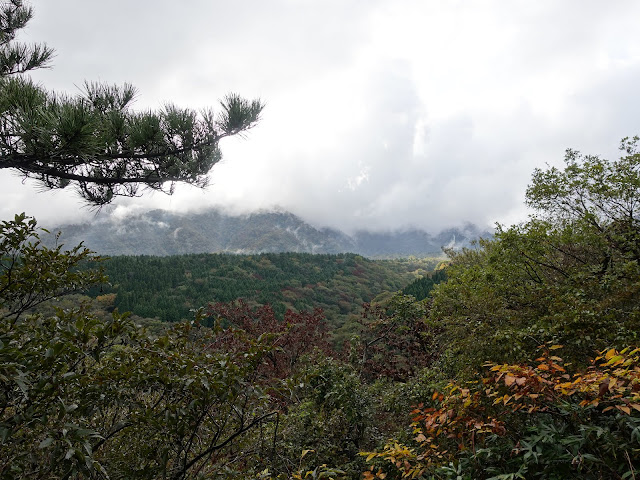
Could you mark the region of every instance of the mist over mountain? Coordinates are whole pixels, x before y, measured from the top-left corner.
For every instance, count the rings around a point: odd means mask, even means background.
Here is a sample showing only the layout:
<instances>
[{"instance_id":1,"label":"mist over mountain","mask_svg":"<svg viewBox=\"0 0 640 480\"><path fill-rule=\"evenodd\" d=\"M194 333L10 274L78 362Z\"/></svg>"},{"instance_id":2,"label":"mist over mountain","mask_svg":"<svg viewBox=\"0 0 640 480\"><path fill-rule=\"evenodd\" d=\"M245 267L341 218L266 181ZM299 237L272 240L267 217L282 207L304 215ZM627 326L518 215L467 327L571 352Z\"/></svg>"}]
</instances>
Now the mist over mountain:
<instances>
[{"instance_id":1,"label":"mist over mountain","mask_svg":"<svg viewBox=\"0 0 640 480\"><path fill-rule=\"evenodd\" d=\"M54 243L53 233L60 232L59 242L71 246L82 242L90 249L104 255L154 255L161 256L194 253L227 253L244 254L290 252L316 253L321 254L354 253L373 258L405 256L428 256L441 255L443 247L458 249L470 246L473 240L493 235L490 231L481 229L472 224L445 230L434 235L422 230L410 229L382 232L358 231L351 235L335 229L314 227L295 215L284 211L262 211L240 216L233 216L214 209L203 212L182 214L159 209L123 217L109 216L81 224L50 227L52 234L44 238L45 243Z\"/></svg>"}]
</instances>

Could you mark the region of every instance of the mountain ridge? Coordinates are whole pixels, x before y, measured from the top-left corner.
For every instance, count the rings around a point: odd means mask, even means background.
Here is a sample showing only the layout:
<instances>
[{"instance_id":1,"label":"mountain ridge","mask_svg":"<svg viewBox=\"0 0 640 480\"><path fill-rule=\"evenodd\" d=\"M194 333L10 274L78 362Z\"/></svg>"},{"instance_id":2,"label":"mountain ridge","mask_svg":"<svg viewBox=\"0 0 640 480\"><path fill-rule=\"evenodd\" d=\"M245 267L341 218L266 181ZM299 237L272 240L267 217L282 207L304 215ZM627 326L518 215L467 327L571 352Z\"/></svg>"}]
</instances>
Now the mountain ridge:
<instances>
[{"instance_id":1,"label":"mountain ridge","mask_svg":"<svg viewBox=\"0 0 640 480\"><path fill-rule=\"evenodd\" d=\"M75 245L81 242L90 249L102 255L148 255L163 256L196 253L216 253L247 254L292 252L325 254L354 253L371 258L387 258L405 256L441 256L443 247L457 249L471 246L473 241L483 237L490 237L493 233L468 223L459 227L446 229L434 235L416 228L380 232L360 230L350 234L327 227L315 227L288 211L261 211L240 215L230 215L216 209L195 213L176 213L158 209L119 218L112 215L90 222L71 224L50 228L50 232L61 232L57 242L67 245ZM51 234L43 237L44 244L56 243L55 236Z\"/></svg>"}]
</instances>

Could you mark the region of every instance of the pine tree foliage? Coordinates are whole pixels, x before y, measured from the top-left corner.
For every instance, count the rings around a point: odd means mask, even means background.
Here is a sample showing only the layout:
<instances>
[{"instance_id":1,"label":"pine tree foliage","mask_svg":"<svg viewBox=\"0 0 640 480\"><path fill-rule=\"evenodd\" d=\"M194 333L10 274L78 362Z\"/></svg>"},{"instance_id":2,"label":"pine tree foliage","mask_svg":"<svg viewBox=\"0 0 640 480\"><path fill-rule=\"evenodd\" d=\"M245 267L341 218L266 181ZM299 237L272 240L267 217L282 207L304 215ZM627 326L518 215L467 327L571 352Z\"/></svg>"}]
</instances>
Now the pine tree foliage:
<instances>
[{"instance_id":1,"label":"pine tree foliage","mask_svg":"<svg viewBox=\"0 0 640 480\"><path fill-rule=\"evenodd\" d=\"M200 187L207 186L208 172L222 158L218 143L222 138L243 133L257 124L264 105L260 100L248 100L234 93L227 95L222 101L219 113L208 107L199 112L168 104L156 111L136 111L131 107L138 93L132 85L115 86L85 81L83 93L74 96L50 92L24 74L31 70L48 66L54 51L45 45L27 45L15 41L16 35L32 17L32 9L19 0L11 0L0 3L0 168L16 169L23 177L37 179L48 188L64 188L72 184L88 203L99 206L111 202L115 196L136 196L142 186L172 194L177 182L185 182Z\"/></svg>"}]
</instances>

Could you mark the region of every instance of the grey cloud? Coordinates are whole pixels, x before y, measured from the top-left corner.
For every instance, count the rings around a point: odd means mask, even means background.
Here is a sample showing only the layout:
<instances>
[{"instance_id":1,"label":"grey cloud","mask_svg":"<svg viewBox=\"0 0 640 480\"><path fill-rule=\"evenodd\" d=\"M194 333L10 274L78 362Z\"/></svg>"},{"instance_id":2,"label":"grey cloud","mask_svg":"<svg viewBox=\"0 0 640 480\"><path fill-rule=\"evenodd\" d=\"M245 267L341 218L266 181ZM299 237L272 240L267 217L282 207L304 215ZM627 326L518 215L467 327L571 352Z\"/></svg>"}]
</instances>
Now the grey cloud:
<instances>
[{"instance_id":1,"label":"grey cloud","mask_svg":"<svg viewBox=\"0 0 640 480\"><path fill-rule=\"evenodd\" d=\"M264 98L267 103L263 121L244 142L223 142L224 162L212 169L210 190L203 192L180 186L174 198L157 195L118 201L119 211L160 206L176 210L199 209L219 204L235 212L280 206L320 226L384 229L414 226L435 230L470 220L483 226L498 220L523 218L522 198L533 168L560 163L567 147L611 157L620 137L640 133L638 82L640 74L640 34L635 25L640 5L626 0L605 7L599 1L498 1L438 3L417 1L293 0L218 2L196 0L180 4L166 0L91 2L76 0L34 1L36 14L27 38L47 41L59 51L53 69L36 73L41 82L54 88L72 90L85 79L135 83L141 90L140 106L153 106L166 99L193 106L211 105L229 90ZM2 218L24 209L51 218L90 215L70 192L41 193L0 171ZM380 53L373 42L372 17L381 18L383 43L405 32L392 30L384 15L405 14L415 31L398 51ZM473 39L459 26L472 25L478 12L480 23ZM448 23L442 32L433 31L441 20Z\"/></svg>"},{"instance_id":2,"label":"grey cloud","mask_svg":"<svg viewBox=\"0 0 640 480\"><path fill-rule=\"evenodd\" d=\"M46 41L58 51L53 70L36 72L35 76L57 89L74 91L74 84L81 85L84 79L121 83L125 81L133 82L142 92L141 104L151 107L161 101L189 99L188 91L195 88L211 96L212 102L232 89L266 94L286 83L319 75L329 67L333 68L351 61L355 46L364 38L367 14L376 2L346 1L307 2L244 0L232 2L197 0L180 3L167 0L111 1L100 5L82 0L67 0L56 2L34 1L35 16L28 34L33 40ZM173 90L169 97L164 88Z\"/></svg>"}]
</instances>

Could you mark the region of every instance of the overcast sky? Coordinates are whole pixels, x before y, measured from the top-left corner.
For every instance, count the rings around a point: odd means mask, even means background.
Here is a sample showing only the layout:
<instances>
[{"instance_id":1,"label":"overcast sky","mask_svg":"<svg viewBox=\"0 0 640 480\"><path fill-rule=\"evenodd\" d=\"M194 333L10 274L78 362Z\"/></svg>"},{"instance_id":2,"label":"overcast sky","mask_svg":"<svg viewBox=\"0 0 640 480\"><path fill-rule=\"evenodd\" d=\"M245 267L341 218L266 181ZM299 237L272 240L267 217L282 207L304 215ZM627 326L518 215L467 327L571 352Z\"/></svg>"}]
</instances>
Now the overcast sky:
<instances>
[{"instance_id":1,"label":"overcast sky","mask_svg":"<svg viewBox=\"0 0 640 480\"><path fill-rule=\"evenodd\" d=\"M243 140L226 138L221 144L224 160L211 171L211 186L205 191L182 185L173 197L150 193L139 199L119 200L112 209L118 214L153 207L187 211L217 204L238 213L261 208L281 207L319 226L383 229L412 226L432 231L469 221L484 226L497 221L511 223L526 217L523 205L524 192L534 168L561 164L566 147L610 158L616 155L620 138L640 134L640 2L587 0L458 0L171 0L34 0L35 16L20 39L46 42L57 51L52 69L35 71L31 76L52 89L77 93L84 80L134 84L140 92L136 108L154 108L168 101L187 107L212 106L229 91L266 101L262 122ZM0 219L23 210L49 225L94 215L72 191L45 192L4 170L0 174Z\"/></svg>"}]
</instances>

